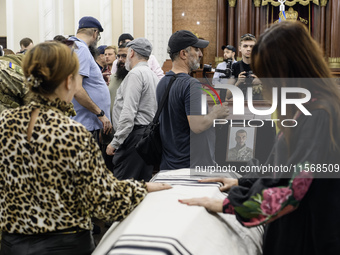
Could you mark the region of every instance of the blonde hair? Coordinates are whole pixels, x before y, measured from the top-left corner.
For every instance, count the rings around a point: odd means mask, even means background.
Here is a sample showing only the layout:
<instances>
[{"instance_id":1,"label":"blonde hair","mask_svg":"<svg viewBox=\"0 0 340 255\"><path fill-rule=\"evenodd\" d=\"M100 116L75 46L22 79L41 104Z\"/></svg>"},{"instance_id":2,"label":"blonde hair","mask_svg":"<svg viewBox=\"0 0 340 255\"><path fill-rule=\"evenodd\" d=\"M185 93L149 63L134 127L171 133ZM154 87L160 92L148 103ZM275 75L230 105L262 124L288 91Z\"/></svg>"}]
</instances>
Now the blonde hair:
<instances>
[{"instance_id":1,"label":"blonde hair","mask_svg":"<svg viewBox=\"0 0 340 255\"><path fill-rule=\"evenodd\" d=\"M59 85L71 74L76 75L79 68L79 62L76 54L69 47L62 43L58 42L45 42L37 45L27 52L23 60L22 66L24 74L26 78L26 82L32 91L32 92L43 95L47 95L52 94Z\"/></svg>"},{"instance_id":2,"label":"blonde hair","mask_svg":"<svg viewBox=\"0 0 340 255\"><path fill-rule=\"evenodd\" d=\"M105 48L104 52L109 49L113 49L116 56L117 54L117 50L118 52L117 47L118 46L109 46Z\"/></svg>"}]
</instances>

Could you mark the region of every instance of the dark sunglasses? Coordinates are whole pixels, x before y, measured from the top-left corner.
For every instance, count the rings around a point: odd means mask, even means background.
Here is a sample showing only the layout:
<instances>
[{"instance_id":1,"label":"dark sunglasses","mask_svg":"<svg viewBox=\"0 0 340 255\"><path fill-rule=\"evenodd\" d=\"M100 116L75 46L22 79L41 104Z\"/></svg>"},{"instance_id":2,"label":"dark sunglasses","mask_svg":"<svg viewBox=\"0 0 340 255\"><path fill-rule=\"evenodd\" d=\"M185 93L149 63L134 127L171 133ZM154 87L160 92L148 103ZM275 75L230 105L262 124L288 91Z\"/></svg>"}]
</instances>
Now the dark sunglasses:
<instances>
[{"instance_id":1,"label":"dark sunglasses","mask_svg":"<svg viewBox=\"0 0 340 255\"><path fill-rule=\"evenodd\" d=\"M246 37L256 38L255 37L255 36L251 34L248 33L243 35L242 34L241 39L242 39Z\"/></svg>"}]
</instances>

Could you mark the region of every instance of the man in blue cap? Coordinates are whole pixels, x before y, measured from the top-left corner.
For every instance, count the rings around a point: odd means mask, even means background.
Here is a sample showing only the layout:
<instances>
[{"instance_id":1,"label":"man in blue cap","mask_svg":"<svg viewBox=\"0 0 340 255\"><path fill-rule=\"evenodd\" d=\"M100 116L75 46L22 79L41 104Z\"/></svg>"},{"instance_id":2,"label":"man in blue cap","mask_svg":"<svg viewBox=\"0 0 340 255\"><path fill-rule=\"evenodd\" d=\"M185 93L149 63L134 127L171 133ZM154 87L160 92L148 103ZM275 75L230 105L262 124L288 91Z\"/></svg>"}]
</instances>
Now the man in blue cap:
<instances>
[{"instance_id":1,"label":"man in blue cap","mask_svg":"<svg viewBox=\"0 0 340 255\"><path fill-rule=\"evenodd\" d=\"M102 73L103 71L106 66L105 55L104 56L105 50L105 48L108 46L106 45L102 45L97 48L96 61L97 64L100 69Z\"/></svg>"},{"instance_id":2,"label":"man in blue cap","mask_svg":"<svg viewBox=\"0 0 340 255\"><path fill-rule=\"evenodd\" d=\"M73 40L77 46L76 52L78 56L80 65L79 72L82 78L82 87L75 95L73 100L74 108L77 114L73 119L83 124L93 135L99 143L99 132L102 128L105 134L109 134L112 128L110 117L110 96L108 88L103 78L102 74L89 50L89 46L96 47L97 43L100 39L100 32L104 31L99 21L93 17L86 16L80 19L76 36L71 37L70 40Z\"/></svg>"}]
</instances>

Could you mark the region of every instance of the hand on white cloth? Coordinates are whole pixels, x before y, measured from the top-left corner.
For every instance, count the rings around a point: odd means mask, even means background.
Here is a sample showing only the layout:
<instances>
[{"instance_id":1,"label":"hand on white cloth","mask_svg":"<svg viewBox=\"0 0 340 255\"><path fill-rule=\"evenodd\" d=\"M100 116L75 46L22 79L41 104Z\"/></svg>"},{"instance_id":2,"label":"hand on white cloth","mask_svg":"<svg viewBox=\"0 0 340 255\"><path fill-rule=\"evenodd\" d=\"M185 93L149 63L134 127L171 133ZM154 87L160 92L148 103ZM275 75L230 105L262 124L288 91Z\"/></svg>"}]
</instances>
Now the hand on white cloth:
<instances>
[{"instance_id":1,"label":"hand on white cloth","mask_svg":"<svg viewBox=\"0 0 340 255\"><path fill-rule=\"evenodd\" d=\"M169 189L173 188L172 187L171 185L164 183L156 183L148 182L146 183L148 192L152 192L164 190Z\"/></svg>"},{"instance_id":2,"label":"hand on white cloth","mask_svg":"<svg viewBox=\"0 0 340 255\"><path fill-rule=\"evenodd\" d=\"M200 182L204 183L211 182L220 182L224 185L221 187L220 186L220 191L226 191L230 190L230 188L234 186L238 186L238 179L230 178L217 177L215 178L208 178L197 181Z\"/></svg>"},{"instance_id":3,"label":"hand on white cloth","mask_svg":"<svg viewBox=\"0 0 340 255\"><path fill-rule=\"evenodd\" d=\"M200 197L202 198L181 199L177 200L182 204L186 204L190 206L200 206L205 207L208 211L215 212L222 212L223 208L223 200L221 199L217 199L205 197Z\"/></svg>"}]
</instances>

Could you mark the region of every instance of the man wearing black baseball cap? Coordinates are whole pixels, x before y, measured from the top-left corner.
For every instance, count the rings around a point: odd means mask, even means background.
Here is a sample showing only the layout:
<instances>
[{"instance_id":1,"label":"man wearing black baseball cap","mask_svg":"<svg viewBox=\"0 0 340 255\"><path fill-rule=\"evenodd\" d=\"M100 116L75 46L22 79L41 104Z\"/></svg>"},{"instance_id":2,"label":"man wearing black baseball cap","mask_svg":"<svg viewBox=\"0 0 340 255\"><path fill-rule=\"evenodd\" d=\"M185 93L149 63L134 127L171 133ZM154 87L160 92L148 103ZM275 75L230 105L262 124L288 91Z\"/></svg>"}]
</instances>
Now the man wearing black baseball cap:
<instances>
[{"instance_id":1,"label":"man wearing black baseball cap","mask_svg":"<svg viewBox=\"0 0 340 255\"><path fill-rule=\"evenodd\" d=\"M175 78L169 93L168 103L164 107L160 116L160 132L163 148L160 169L167 170L200 166L214 166L214 159L215 135L212 125L214 119L222 119L228 117L228 107L225 105L216 105L208 115L201 115L201 91L202 86L200 82L189 75L190 72L199 68L200 59L202 56L201 48L207 48L209 41L198 39L192 32L185 30L181 30L174 33L170 38L168 44L168 52L172 61L172 70L166 73L165 77L161 79L157 87L157 101L160 102L172 78Z\"/></svg>"},{"instance_id":2,"label":"man wearing black baseball cap","mask_svg":"<svg viewBox=\"0 0 340 255\"><path fill-rule=\"evenodd\" d=\"M235 59L235 55L236 51L235 47L231 45L224 45L221 47L223 51L223 62L219 63L216 68L216 70L213 77L213 84L216 85L217 83L222 81L221 77L228 77L228 78L230 77L226 76L226 73L220 72L227 69L231 70L232 64L237 62Z\"/></svg>"},{"instance_id":3,"label":"man wearing black baseball cap","mask_svg":"<svg viewBox=\"0 0 340 255\"><path fill-rule=\"evenodd\" d=\"M169 53L172 54L177 52L190 46L198 48L205 48L209 45L209 41L198 39L192 32L185 30L179 30L181 31L177 31L170 37L168 45L169 47Z\"/></svg>"},{"instance_id":4,"label":"man wearing black baseball cap","mask_svg":"<svg viewBox=\"0 0 340 255\"><path fill-rule=\"evenodd\" d=\"M230 45L224 45L220 48L222 48L224 54L223 55L224 61L226 61L228 59L232 59L232 63L238 62L235 60L236 48L234 46Z\"/></svg>"}]
</instances>

